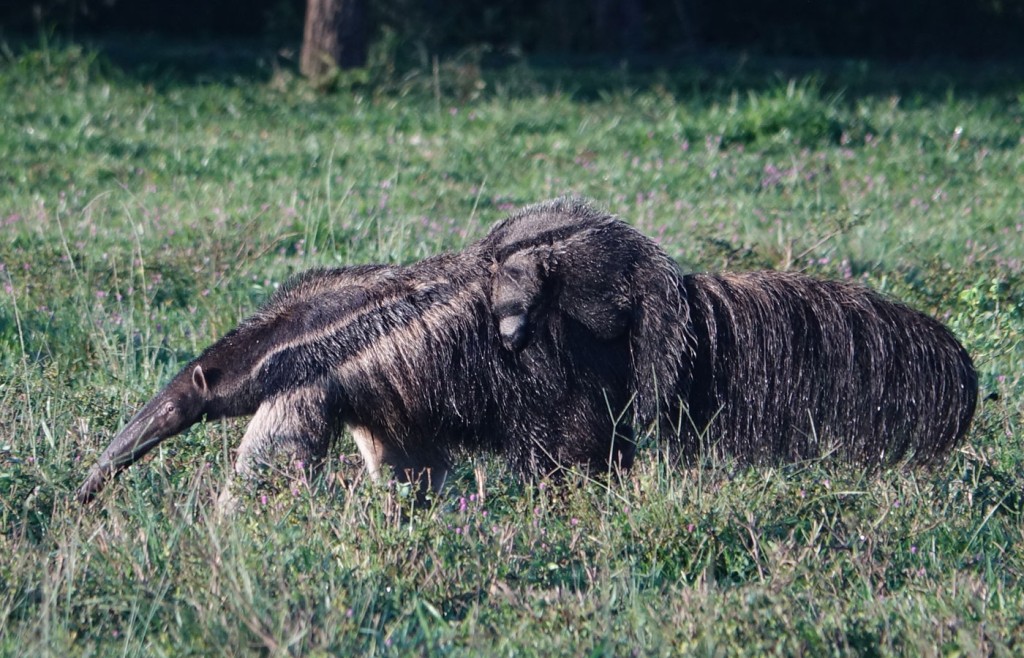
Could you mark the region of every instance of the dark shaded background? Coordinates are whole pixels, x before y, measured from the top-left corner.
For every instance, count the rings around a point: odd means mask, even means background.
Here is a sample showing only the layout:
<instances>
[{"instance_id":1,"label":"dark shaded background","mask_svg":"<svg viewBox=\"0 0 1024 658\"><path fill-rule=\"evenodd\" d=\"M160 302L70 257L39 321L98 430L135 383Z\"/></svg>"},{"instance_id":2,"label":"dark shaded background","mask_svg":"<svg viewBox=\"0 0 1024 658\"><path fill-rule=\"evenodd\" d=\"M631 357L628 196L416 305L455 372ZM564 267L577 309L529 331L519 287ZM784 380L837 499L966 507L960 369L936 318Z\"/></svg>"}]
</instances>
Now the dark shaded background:
<instances>
[{"instance_id":1,"label":"dark shaded background","mask_svg":"<svg viewBox=\"0 0 1024 658\"><path fill-rule=\"evenodd\" d=\"M722 49L772 55L916 59L953 56L965 58L1014 57L1024 54L1024 0L954 0L946 2L923 0L689 0L495 0L480 2L473 0L369 0L371 42L385 34L422 52L446 53L484 44L495 52L573 54L639 53L659 55L700 52ZM0 0L0 38L43 33L74 38L115 33L211 40L242 37L294 45L300 40L306 0Z\"/></svg>"}]
</instances>

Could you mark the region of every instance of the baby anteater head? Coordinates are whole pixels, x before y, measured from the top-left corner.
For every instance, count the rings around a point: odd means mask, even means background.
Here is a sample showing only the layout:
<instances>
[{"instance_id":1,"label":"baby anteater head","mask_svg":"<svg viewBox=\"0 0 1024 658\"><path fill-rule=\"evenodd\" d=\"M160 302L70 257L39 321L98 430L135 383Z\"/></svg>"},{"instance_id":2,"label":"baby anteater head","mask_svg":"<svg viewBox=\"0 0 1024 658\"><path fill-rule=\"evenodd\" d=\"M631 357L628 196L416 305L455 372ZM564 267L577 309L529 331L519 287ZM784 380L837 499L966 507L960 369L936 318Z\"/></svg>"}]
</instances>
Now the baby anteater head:
<instances>
[{"instance_id":1,"label":"baby anteater head","mask_svg":"<svg viewBox=\"0 0 1024 658\"><path fill-rule=\"evenodd\" d=\"M609 341L621 337L633 323L636 309L630 292L638 263L645 264L651 259L650 251L656 248L645 238L620 220L597 211L579 199L561 199L527 208L497 225L485 240L493 251L491 302L503 344L508 349L520 350L550 322L569 323L584 329L592 340Z\"/></svg>"},{"instance_id":2,"label":"baby anteater head","mask_svg":"<svg viewBox=\"0 0 1024 658\"><path fill-rule=\"evenodd\" d=\"M508 350L519 351L529 342L535 323L530 320L540 312L546 297L544 292L552 264L551 250L546 247L536 247L513 254L503 263L494 265L491 287L491 305L497 323L502 344Z\"/></svg>"}]
</instances>

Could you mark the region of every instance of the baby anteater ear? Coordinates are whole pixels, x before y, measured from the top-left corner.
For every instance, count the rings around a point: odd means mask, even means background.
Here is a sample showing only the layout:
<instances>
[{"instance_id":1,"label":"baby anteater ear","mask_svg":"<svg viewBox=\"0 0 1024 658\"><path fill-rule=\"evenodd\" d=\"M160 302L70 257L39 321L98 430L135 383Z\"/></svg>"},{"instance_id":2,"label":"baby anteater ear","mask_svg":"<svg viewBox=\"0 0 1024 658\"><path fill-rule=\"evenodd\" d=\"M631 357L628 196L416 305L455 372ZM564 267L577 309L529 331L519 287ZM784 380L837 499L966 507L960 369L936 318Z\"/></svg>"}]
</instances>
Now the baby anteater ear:
<instances>
[{"instance_id":1,"label":"baby anteater ear","mask_svg":"<svg viewBox=\"0 0 1024 658\"><path fill-rule=\"evenodd\" d=\"M208 394L208 387L207 380L201 365L196 365L192 373L192 381L193 385L197 391L204 395Z\"/></svg>"}]
</instances>

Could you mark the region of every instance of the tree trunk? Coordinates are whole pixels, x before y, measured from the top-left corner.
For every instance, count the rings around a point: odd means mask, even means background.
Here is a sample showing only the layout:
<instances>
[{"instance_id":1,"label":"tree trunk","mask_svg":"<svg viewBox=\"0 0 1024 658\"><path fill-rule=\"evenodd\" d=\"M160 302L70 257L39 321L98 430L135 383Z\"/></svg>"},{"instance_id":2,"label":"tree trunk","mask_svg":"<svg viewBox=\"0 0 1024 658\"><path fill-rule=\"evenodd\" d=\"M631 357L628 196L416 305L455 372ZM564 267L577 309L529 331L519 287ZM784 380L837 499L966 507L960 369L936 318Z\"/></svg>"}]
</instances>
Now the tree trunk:
<instances>
[{"instance_id":1,"label":"tree trunk","mask_svg":"<svg viewBox=\"0 0 1024 658\"><path fill-rule=\"evenodd\" d=\"M300 70L303 75L314 79L322 76L334 66L342 68L353 68L365 65L367 56L367 42L365 30L365 0L307 0L307 8L302 49L300 60Z\"/></svg>"}]
</instances>

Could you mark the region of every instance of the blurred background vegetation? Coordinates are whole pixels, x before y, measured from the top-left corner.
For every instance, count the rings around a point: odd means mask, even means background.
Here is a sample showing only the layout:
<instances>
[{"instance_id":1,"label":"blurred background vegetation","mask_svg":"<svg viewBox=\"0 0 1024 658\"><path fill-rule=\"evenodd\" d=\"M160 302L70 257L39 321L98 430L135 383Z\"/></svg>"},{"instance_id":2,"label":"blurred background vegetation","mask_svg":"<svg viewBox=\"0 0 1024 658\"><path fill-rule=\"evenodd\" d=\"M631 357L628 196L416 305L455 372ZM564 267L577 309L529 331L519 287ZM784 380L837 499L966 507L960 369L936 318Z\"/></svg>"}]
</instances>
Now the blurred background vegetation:
<instances>
[{"instance_id":1,"label":"blurred background vegetation","mask_svg":"<svg viewBox=\"0 0 1024 658\"><path fill-rule=\"evenodd\" d=\"M458 52L463 49L483 47L494 57L525 54L594 54L667 55L738 49L756 55L875 58L1015 57L1024 54L1024 0L905 0L895 3L879 0L584 0L447 0L312 0L354 7L361 12L358 28L368 45L387 37L403 45L410 57ZM252 38L283 45L301 40L307 0L179 0L171 3L152 0L32 0L0 3L0 37L44 32L76 38L113 32L189 39Z\"/></svg>"}]
</instances>

